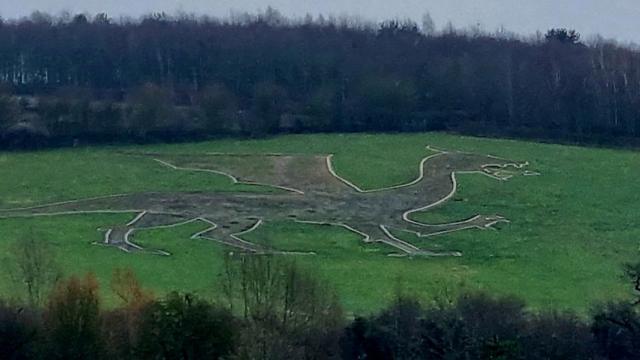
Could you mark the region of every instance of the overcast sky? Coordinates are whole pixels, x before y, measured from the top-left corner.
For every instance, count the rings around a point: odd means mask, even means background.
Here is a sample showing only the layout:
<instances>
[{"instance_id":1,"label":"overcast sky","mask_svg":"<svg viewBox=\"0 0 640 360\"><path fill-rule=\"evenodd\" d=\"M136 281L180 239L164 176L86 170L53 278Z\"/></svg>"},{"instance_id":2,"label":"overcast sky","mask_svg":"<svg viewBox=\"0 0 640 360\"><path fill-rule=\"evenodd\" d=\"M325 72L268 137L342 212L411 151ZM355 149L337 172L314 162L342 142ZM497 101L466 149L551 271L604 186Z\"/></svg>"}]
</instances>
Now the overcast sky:
<instances>
[{"instance_id":1,"label":"overcast sky","mask_svg":"<svg viewBox=\"0 0 640 360\"><path fill-rule=\"evenodd\" d=\"M120 15L138 15L154 11L174 12L178 10L190 12L222 16L228 15L233 10L253 12L271 5L286 15L302 16L306 13L317 14L341 14L358 15L371 20L378 20L396 17L410 17L418 21L423 13L430 12L437 25L441 26L451 21L457 28L479 23L487 30L494 30L502 26L512 31L525 34L533 33L537 30L543 31L551 27L565 27L574 28L586 36L597 33L609 38L640 43L640 0L271 0L267 1L253 0L0 0L0 15L4 18L14 18L27 15L36 9L56 14L62 11L95 13L106 12L113 17Z\"/></svg>"}]
</instances>

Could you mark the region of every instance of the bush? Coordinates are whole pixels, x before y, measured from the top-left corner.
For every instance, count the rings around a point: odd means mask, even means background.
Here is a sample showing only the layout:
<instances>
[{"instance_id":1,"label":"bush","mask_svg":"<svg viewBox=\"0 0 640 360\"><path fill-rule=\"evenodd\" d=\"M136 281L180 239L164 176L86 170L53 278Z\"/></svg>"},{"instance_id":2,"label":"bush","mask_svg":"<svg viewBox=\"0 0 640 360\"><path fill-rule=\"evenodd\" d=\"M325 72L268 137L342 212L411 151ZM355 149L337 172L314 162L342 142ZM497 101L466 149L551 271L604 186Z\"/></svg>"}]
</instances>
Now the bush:
<instances>
[{"instance_id":1,"label":"bush","mask_svg":"<svg viewBox=\"0 0 640 360\"><path fill-rule=\"evenodd\" d=\"M228 310L213 305L191 294L172 293L164 299L150 303L142 312L140 320L138 338L136 344L136 354L142 359L218 359L226 357L235 349L237 334L236 322Z\"/></svg>"},{"instance_id":2,"label":"bush","mask_svg":"<svg viewBox=\"0 0 640 360\"><path fill-rule=\"evenodd\" d=\"M622 360L631 359L637 359L640 352L640 314L635 306L627 303L610 303L597 307L594 312L592 329L598 351L603 356L608 359L618 359Z\"/></svg>"},{"instance_id":3,"label":"bush","mask_svg":"<svg viewBox=\"0 0 640 360\"><path fill-rule=\"evenodd\" d=\"M0 353L3 359L30 359L37 358L42 340L41 324L39 320L39 313L32 310L13 306L1 301L0 306Z\"/></svg>"}]
</instances>

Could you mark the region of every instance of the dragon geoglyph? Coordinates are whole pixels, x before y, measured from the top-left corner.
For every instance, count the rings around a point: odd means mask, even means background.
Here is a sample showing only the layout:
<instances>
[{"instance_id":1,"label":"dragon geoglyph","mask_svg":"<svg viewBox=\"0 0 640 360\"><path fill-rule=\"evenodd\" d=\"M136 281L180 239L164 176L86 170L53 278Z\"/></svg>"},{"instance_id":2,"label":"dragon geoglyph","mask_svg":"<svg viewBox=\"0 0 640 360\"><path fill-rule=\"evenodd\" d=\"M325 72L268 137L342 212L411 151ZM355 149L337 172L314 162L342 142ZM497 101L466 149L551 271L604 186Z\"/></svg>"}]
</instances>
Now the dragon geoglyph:
<instances>
[{"instance_id":1,"label":"dragon geoglyph","mask_svg":"<svg viewBox=\"0 0 640 360\"><path fill-rule=\"evenodd\" d=\"M164 255L170 255L162 250L147 250L134 243L133 238L137 230L178 226L187 223L200 221L208 224L208 228L191 236L197 238L213 240L241 251L259 254L294 254L244 240L242 235L255 230L268 221L294 221L303 223L341 226L361 235L365 243L380 242L395 248L397 254L413 256L461 256L457 251L434 252L422 249L395 236L394 232L407 231L426 237L467 229L490 229L494 224L509 221L498 214L479 214L468 219L444 224L425 224L412 219L412 213L428 210L444 203L454 195L457 187L456 173L478 173L503 182L516 174L539 175L534 172L524 170L528 163L511 161L493 156L442 150L427 147L433 154L424 158L419 165L419 176L409 183L373 190L364 190L336 173L332 163L333 155L323 156L272 154L221 154L181 155L144 153L128 154L156 162L171 171L191 172L196 171L228 176L234 182L259 185L270 188L274 192L262 193L179 192L155 192L113 195L50 204L27 208L0 210L0 218L47 216L86 213L131 213L136 215L128 224L107 228L102 245L113 246L128 252L146 251ZM260 163L260 169L246 165Z\"/></svg>"}]
</instances>

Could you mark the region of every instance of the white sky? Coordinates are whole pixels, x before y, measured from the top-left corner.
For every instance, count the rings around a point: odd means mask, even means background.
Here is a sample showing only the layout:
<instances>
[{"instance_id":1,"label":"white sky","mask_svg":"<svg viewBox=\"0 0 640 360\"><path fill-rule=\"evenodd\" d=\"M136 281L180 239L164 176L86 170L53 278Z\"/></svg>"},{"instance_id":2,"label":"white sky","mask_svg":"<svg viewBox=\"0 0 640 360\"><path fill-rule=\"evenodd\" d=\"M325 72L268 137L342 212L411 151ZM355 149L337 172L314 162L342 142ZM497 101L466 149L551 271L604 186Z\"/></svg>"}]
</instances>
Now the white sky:
<instances>
[{"instance_id":1,"label":"white sky","mask_svg":"<svg viewBox=\"0 0 640 360\"><path fill-rule=\"evenodd\" d=\"M429 11L439 27L450 21L459 28L479 23L487 30L494 30L502 26L517 33L530 34L537 30L544 31L552 27L562 27L575 28L586 37L596 33L625 42L632 41L640 44L640 0L271 0L267 1L253 0L0 0L0 17L11 18L25 16L37 9L55 14L62 11L95 13L105 12L114 17L125 15L137 16L146 13L160 11L171 13L177 10L196 13L224 16L235 10L252 12L271 5L286 15L302 16L306 13L317 14L358 15L371 20L378 20L399 17L410 17L419 22L423 13Z\"/></svg>"}]
</instances>

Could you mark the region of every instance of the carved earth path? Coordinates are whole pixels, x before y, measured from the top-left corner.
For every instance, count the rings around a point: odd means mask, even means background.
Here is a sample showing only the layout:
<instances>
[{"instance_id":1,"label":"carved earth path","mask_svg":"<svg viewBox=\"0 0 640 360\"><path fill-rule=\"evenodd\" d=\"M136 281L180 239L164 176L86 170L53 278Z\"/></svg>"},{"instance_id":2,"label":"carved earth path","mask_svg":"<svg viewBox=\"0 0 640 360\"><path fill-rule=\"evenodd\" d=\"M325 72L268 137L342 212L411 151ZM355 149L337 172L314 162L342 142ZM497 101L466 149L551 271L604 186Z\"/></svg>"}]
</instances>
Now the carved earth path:
<instances>
[{"instance_id":1,"label":"carved earth path","mask_svg":"<svg viewBox=\"0 0 640 360\"><path fill-rule=\"evenodd\" d=\"M444 224L424 224L411 219L413 213L437 207L453 197L457 189L456 174L467 173L481 174L497 181L505 181L518 174L529 176L540 174L525 169L529 162L515 162L489 155L440 150L427 146L434 153L422 159L419 165L419 176L411 182L379 189L365 190L339 175L333 167L333 155L321 156L274 154L184 154L128 153L154 162L172 171L205 172L228 177L235 183L258 185L274 189L275 193L157 192L112 195L60 202L32 207L0 210L0 218L29 217L106 213L131 213L136 215L129 223L107 229L101 245L112 246L128 252L149 252L160 255L171 255L163 250L145 250L133 241L136 231L174 227L194 222L202 222L208 225L206 229L192 235L191 238L212 240L244 252L258 254L288 254L301 255L314 253L282 251L244 240L241 236L258 229L264 222L289 220L307 224L339 226L361 235L365 243L380 242L395 248L400 255L419 256L462 256L456 251L437 252L421 249L394 236L392 230L408 231L424 238L469 229L489 229L499 222L509 222L498 214L479 214L471 218Z\"/></svg>"}]
</instances>

